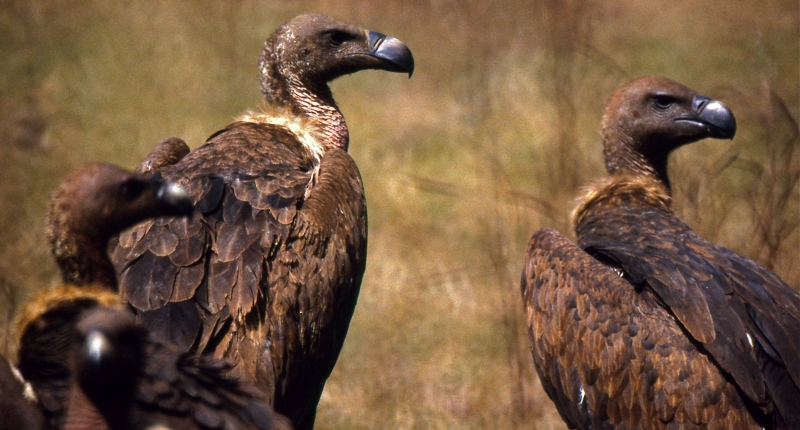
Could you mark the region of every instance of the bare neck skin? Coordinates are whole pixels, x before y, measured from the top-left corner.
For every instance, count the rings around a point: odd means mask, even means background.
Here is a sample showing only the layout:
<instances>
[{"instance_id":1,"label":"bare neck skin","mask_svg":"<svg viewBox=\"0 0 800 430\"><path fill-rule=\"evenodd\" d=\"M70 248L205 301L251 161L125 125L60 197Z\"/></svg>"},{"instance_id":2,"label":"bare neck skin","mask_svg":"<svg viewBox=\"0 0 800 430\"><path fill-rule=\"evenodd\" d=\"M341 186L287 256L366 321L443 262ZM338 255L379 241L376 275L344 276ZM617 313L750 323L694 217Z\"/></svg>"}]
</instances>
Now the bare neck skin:
<instances>
[{"instance_id":1,"label":"bare neck skin","mask_svg":"<svg viewBox=\"0 0 800 430\"><path fill-rule=\"evenodd\" d=\"M325 148L336 147L347 150L349 143L349 132L343 116L335 102L327 82L310 83L304 81L293 71L287 67L282 67L275 65L286 63L277 60L279 50L271 46L271 39L267 44L260 60L261 82L262 91L268 104L275 107L290 110L293 114L306 118L314 118L318 128L317 134Z\"/></svg>"}]
</instances>

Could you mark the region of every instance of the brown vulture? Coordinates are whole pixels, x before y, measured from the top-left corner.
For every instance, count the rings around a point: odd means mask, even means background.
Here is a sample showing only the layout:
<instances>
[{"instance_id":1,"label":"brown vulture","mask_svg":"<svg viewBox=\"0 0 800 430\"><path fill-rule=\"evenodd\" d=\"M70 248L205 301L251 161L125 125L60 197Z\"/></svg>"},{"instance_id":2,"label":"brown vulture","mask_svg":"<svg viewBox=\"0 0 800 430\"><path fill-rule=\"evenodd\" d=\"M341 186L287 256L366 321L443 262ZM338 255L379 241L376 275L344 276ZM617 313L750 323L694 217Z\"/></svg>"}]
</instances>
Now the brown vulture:
<instances>
[{"instance_id":1,"label":"brown vulture","mask_svg":"<svg viewBox=\"0 0 800 430\"><path fill-rule=\"evenodd\" d=\"M611 96L603 117L602 134L606 167L611 177L589 188L573 215L578 245L552 229L540 229L529 242L522 279L522 290L534 363L546 391L570 428L800 428L800 295L777 276L745 257L703 239L673 213L666 160L671 150L706 137L732 139L736 128L734 116L725 106L675 82L661 77L645 77L632 81Z\"/></svg>"},{"instance_id":2,"label":"brown vulture","mask_svg":"<svg viewBox=\"0 0 800 430\"><path fill-rule=\"evenodd\" d=\"M185 216L194 212L191 200L182 188L157 178L149 178L105 164L90 164L71 174L54 193L49 209L47 230L52 252L61 271L64 284L39 295L24 309L19 322L20 342L18 359L20 372L30 384L50 424L67 429L105 428L112 429L145 429L157 424L186 429L225 428L237 429L288 428L288 421L273 412L264 394L247 384L240 384L226 375L230 364L176 351L173 347L149 340L145 329L136 326L133 317L120 300L113 266L106 251L109 238L126 228L149 218L161 216Z\"/></svg>"},{"instance_id":3,"label":"brown vulture","mask_svg":"<svg viewBox=\"0 0 800 430\"><path fill-rule=\"evenodd\" d=\"M106 250L110 238L122 230L151 217L171 215L187 215L192 213L192 204L184 190L161 180L145 178L108 164L96 163L77 169L67 177L53 193L48 210L47 233L50 243L50 250L61 272L63 284L39 295L24 307L18 322L19 337L18 366L21 373L32 386L47 417L54 424L61 425L69 387L69 345L74 329L74 323L82 311L97 306L121 306L117 291L116 275Z\"/></svg>"},{"instance_id":4,"label":"brown vulture","mask_svg":"<svg viewBox=\"0 0 800 430\"><path fill-rule=\"evenodd\" d=\"M163 142L155 149L162 154L147 158L152 166L140 168L186 187L202 217L148 221L120 235L112 257L120 276L121 294L152 334L185 350L213 353L215 357L232 359L236 364L232 374L257 384L271 395L275 409L288 416L298 428L312 428L319 399L340 352L356 302L365 265L367 229L366 206L360 174L348 152L349 132L327 83L340 76L367 69L412 73L414 64L411 52L402 41L318 14L298 16L276 30L267 40L259 62L261 88L267 103L213 134L203 145L182 157L168 157L168 146L184 147Z\"/></svg>"}]
</instances>

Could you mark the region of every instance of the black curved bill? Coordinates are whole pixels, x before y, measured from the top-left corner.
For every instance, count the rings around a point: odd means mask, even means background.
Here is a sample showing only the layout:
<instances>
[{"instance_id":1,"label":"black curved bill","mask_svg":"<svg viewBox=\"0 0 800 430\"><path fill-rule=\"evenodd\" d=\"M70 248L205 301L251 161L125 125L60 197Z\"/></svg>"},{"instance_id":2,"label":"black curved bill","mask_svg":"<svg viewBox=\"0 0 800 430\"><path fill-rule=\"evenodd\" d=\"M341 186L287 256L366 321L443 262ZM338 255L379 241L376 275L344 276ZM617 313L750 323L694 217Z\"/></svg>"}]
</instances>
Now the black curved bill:
<instances>
[{"instance_id":1,"label":"black curved bill","mask_svg":"<svg viewBox=\"0 0 800 430\"><path fill-rule=\"evenodd\" d=\"M717 138L730 139L734 137L736 130L736 121L734 115L725 105L718 101L700 95L696 95L693 100L693 109L699 121L704 125L709 127L709 136Z\"/></svg>"},{"instance_id":2,"label":"black curved bill","mask_svg":"<svg viewBox=\"0 0 800 430\"><path fill-rule=\"evenodd\" d=\"M409 48L401 41L393 37L387 36L381 33L369 31L368 35L370 55L383 61L387 66L387 71L400 72L407 72L410 78L413 73L414 69L414 58Z\"/></svg>"}]
</instances>

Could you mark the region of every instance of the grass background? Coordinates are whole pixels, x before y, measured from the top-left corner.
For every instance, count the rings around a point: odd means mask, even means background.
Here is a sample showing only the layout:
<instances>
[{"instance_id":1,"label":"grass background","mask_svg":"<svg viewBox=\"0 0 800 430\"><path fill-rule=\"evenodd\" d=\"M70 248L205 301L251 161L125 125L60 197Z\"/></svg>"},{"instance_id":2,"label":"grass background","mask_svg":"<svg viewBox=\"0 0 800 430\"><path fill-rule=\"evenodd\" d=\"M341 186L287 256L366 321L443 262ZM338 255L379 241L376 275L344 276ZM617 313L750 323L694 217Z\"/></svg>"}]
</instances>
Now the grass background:
<instances>
[{"instance_id":1,"label":"grass background","mask_svg":"<svg viewBox=\"0 0 800 430\"><path fill-rule=\"evenodd\" d=\"M413 78L373 71L339 79L331 87L351 129L351 153L362 171L370 212L369 260L360 299L342 355L323 396L317 420L318 428L563 428L563 424L538 383L528 349L519 290L523 251L533 231L546 225L569 233L568 215L581 186L604 175L598 131L603 105L614 89L635 77L650 74L666 75L726 104L735 112L739 130L734 141L707 140L681 149L672 156L670 168L678 214L705 237L750 257L771 268L797 289L800 285L800 131L800 3L796 0L589 1L585 0L497 1L418 0L370 2L350 0L222 1L0 0L0 307L0 351L13 353L13 315L23 301L58 280L47 252L43 222L48 193L69 170L85 162L102 160L133 168L162 137L181 136L193 147L260 99L256 63L264 39L281 23L304 11L323 12L402 39L414 52L417 68Z\"/></svg>"}]
</instances>

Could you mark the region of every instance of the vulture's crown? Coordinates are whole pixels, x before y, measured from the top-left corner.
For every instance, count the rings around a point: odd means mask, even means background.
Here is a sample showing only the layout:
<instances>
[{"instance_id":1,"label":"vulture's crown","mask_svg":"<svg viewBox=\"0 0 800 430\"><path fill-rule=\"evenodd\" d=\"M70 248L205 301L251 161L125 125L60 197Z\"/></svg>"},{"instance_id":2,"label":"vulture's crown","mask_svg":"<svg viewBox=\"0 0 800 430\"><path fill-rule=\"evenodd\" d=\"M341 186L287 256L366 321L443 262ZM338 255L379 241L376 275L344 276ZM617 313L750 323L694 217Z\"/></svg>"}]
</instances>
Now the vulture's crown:
<instances>
[{"instance_id":1,"label":"vulture's crown","mask_svg":"<svg viewBox=\"0 0 800 430\"><path fill-rule=\"evenodd\" d=\"M347 149L349 136L345 121L334 100L327 83L341 76L362 70L374 69L413 74L414 60L408 47L398 39L342 22L325 15L317 14L305 14L294 18L277 29L267 40L259 61L261 87L270 111L286 111L295 116L294 121L312 120L317 129L314 134L322 149L333 147ZM252 119L258 115L246 117Z\"/></svg>"},{"instance_id":2,"label":"vulture's crown","mask_svg":"<svg viewBox=\"0 0 800 430\"><path fill-rule=\"evenodd\" d=\"M706 138L732 139L736 130L736 122L732 112L720 102L698 94L686 86L663 77L649 76L634 80L616 91L610 98L604 113L601 129L607 170L611 175L626 174L636 176L644 175L659 180L669 191L669 181L667 175L667 159L670 152L680 146Z\"/></svg>"},{"instance_id":3,"label":"vulture's crown","mask_svg":"<svg viewBox=\"0 0 800 430\"><path fill-rule=\"evenodd\" d=\"M52 252L61 270L64 282L80 285L98 282L116 288L116 276L107 255L106 246L111 236L143 220L157 216L188 215L193 211L192 202L183 188L156 178L149 179L108 164L96 163L79 168L67 177L53 194L48 211L47 232Z\"/></svg>"}]
</instances>

